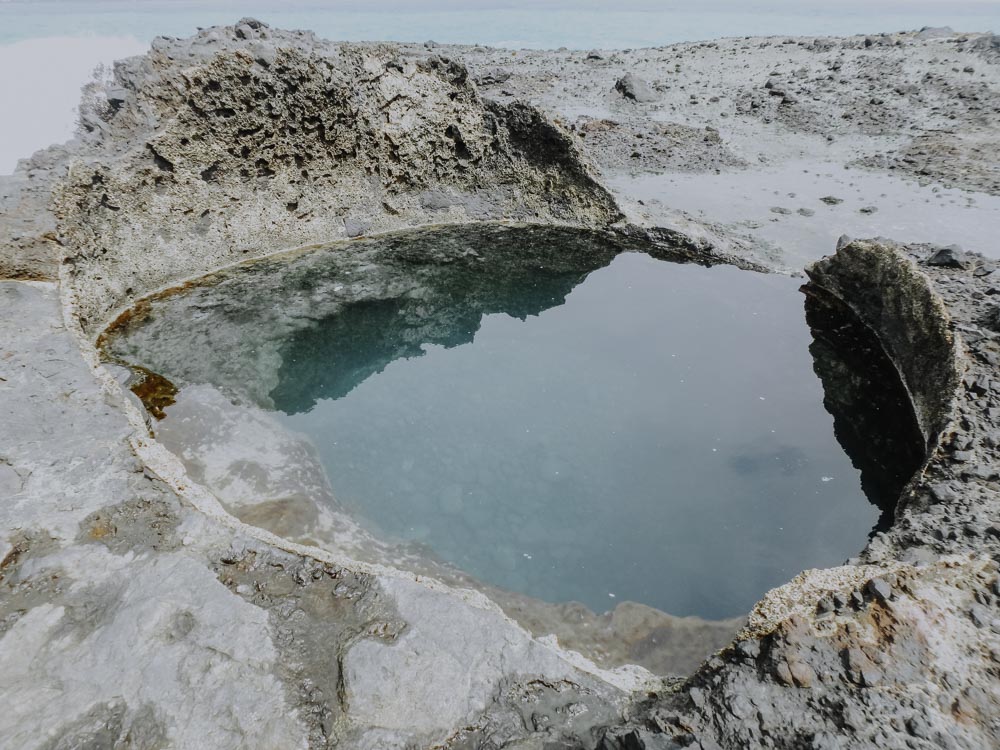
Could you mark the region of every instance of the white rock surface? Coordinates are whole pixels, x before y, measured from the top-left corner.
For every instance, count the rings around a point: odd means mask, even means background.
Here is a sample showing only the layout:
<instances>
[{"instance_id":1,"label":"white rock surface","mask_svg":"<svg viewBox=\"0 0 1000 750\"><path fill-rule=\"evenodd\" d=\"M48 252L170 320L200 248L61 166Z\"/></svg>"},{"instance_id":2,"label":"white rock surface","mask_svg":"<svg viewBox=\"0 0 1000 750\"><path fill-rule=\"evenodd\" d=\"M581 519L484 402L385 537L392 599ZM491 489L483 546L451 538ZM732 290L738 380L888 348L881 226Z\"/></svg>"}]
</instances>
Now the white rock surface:
<instances>
[{"instance_id":1,"label":"white rock surface","mask_svg":"<svg viewBox=\"0 0 1000 750\"><path fill-rule=\"evenodd\" d=\"M285 699L284 687L274 674L277 652L271 643L267 613L230 592L203 563L175 553L145 559L113 555L101 546L79 546L34 562L31 574L61 572L76 604L72 607L43 604L28 611L0 641L0 662L5 666L0 696L5 709L0 715L0 734L11 747L39 747L46 737L59 735L73 717L83 715L97 704L123 702L130 715L149 705L169 742L178 747L305 747L304 731Z\"/></svg>"}]
</instances>

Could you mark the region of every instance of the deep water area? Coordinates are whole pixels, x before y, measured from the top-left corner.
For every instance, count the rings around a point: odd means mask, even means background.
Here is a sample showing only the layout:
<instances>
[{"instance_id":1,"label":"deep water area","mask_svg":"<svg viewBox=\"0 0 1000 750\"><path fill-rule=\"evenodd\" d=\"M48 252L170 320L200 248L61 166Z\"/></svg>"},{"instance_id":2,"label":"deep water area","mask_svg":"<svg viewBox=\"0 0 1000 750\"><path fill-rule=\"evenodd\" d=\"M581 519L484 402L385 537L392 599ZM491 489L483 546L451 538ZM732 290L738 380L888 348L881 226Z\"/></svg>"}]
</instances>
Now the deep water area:
<instances>
[{"instance_id":1,"label":"deep water area","mask_svg":"<svg viewBox=\"0 0 1000 750\"><path fill-rule=\"evenodd\" d=\"M837 565L863 547L882 510L889 501L913 468L891 456L865 459L860 436L848 434L845 453L828 409L863 409L865 385L845 376L837 352L852 345L829 332L814 341L796 278L654 258L609 236L566 230L482 227L415 232L303 251L229 269L151 303L105 342L108 355L162 374L184 390L209 383L235 403L268 409L287 430L310 438L338 505L380 538L409 543L489 584L553 602L578 601L599 612L631 599L674 614L719 618L741 615L766 591L807 568ZM905 413L890 367L879 381ZM833 317L814 311L809 322L818 328Z\"/></svg>"}]
</instances>

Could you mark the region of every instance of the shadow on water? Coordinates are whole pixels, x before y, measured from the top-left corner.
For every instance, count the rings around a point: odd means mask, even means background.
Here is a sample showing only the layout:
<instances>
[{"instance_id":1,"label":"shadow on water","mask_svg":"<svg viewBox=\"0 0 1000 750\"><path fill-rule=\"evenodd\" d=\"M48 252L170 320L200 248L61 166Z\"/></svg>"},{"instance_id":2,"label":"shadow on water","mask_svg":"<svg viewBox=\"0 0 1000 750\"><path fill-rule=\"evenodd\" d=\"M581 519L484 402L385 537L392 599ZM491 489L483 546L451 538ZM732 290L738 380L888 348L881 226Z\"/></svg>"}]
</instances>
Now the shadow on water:
<instances>
[{"instance_id":1,"label":"shadow on water","mask_svg":"<svg viewBox=\"0 0 1000 750\"><path fill-rule=\"evenodd\" d=\"M278 382L269 395L275 408L288 414L307 412L321 399L339 399L394 361L422 356L426 345L454 347L472 342L485 315L501 312L522 320L564 303L567 295L592 272L608 265L625 248L603 235L557 229L504 230L469 228L440 231L417 240L405 237L389 239L378 255L386 267L421 282L399 297L356 300L290 336L282 345ZM813 338L809 348L815 372L823 384L825 409L834 417L835 437L860 474L863 493L882 513L872 533L888 529L901 491L925 459L923 441L908 394L896 370L876 336L845 303L817 286L804 285L806 318ZM666 261L683 262L685 258L667 256Z\"/></svg>"},{"instance_id":2,"label":"shadow on water","mask_svg":"<svg viewBox=\"0 0 1000 750\"><path fill-rule=\"evenodd\" d=\"M500 313L522 320L563 304L567 296L592 272L608 265L626 247L607 235L554 228L499 230L495 228L468 227L384 240L373 261L379 265L379 272L411 281L400 295L352 300L331 315L295 332L282 345L278 382L269 395L275 408L290 415L310 411L319 400L340 398L396 360L420 357L428 344L451 348L472 342L485 315ZM687 259L677 256L668 259L679 262ZM398 291L399 283L388 287Z\"/></svg>"},{"instance_id":3,"label":"shadow on water","mask_svg":"<svg viewBox=\"0 0 1000 750\"><path fill-rule=\"evenodd\" d=\"M813 338L810 348L816 374L823 384L825 409L834 417L834 429L837 440L860 474L863 493L882 513L872 533L886 530L893 524L895 507L903 489L925 460L924 441L909 396L895 367L887 355L874 332L839 298L812 284L803 285L806 316Z\"/></svg>"}]
</instances>

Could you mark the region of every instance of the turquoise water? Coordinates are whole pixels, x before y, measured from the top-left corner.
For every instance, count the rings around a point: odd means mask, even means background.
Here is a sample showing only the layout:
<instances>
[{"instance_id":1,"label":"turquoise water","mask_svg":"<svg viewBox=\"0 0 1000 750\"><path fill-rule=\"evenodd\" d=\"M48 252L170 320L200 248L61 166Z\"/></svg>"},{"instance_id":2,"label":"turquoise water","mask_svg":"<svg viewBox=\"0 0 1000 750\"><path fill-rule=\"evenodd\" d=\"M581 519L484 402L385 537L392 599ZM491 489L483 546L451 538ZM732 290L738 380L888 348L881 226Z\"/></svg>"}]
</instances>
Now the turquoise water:
<instances>
[{"instance_id":1,"label":"turquoise water","mask_svg":"<svg viewBox=\"0 0 1000 750\"><path fill-rule=\"evenodd\" d=\"M576 600L599 612L630 599L679 615L726 617L742 614L766 591L806 568L836 565L862 548L880 513L862 491L861 476L838 441L823 397L842 404L865 404L865 394L827 393L814 371L814 357L837 391L860 381L813 344L797 279L662 261L609 244L603 237L556 230L505 230L473 227L398 235L235 268L202 285L153 303L150 314L110 347L115 356L161 373L183 388L208 383L239 402L269 409L285 427L312 440L338 504L380 537L416 545L486 582L553 602ZM865 452L878 441L862 440L855 452L869 490L892 496L899 483L881 481L887 462ZM850 438L852 424L868 424L843 415L838 430Z\"/></svg>"},{"instance_id":2,"label":"turquoise water","mask_svg":"<svg viewBox=\"0 0 1000 750\"><path fill-rule=\"evenodd\" d=\"M315 383L316 363L370 354L384 334L407 317L391 302L352 311L353 325L342 326L335 316L285 344L280 382L272 395L290 427L312 436L339 500L384 533L425 544L437 555L485 581L550 601L577 600L600 612L623 600L639 601L675 614L725 617L743 614L763 592L806 568L837 564L862 546L878 514L861 493L858 475L837 442L808 349L810 338L795 280L755 275L733 269L674 265L629 253L590 275L556 307L522 318L501 312L484 316L472 342L457 346L429 344L354 385L301 399L302 376Z\"/></svg>"},{"instance_id":3,"label":"turquoise water","mask_svg":"<svg viewBox=\"0 0 1000 750\"><path fill-rule=\"evenodd\" d=\"M1000 30L1000 4L989 0L933 2L787 2L782 0L633 3L418 2L323 3L319 2L221 2L104 0L99 2L12 0L0 3L0 44L37 37L70 35L133 36L145 42L157 35L188 36L199 26L232 23L241 16L252 15L279 27L312 29L321 36L339 40L392 40L421 42L430 39L444 43L473 43L522 48L615 48L664 45L676 42L744 35L847 35L945 25L968 31Z\"/></svg>"}]
</instances>

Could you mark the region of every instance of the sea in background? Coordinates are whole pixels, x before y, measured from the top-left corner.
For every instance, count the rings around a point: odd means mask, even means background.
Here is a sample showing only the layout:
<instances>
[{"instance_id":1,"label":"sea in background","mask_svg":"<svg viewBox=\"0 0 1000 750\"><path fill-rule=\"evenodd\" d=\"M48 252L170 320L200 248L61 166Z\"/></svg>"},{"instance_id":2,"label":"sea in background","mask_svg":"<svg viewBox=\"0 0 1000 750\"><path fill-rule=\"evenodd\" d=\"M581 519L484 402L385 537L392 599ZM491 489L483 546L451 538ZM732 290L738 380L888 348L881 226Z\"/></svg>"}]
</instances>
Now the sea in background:
<instances>
[{"instance_id":1,"label":"sea in background","mask_svg":"<svg viewBox=\"0 0 1000 750\"><path fill-rule=\"evenodd\" d=\"M1000 4L994 0L781 0L678 0L608 2L524 0L424 0L420 2L373 0L366 2L320 2L316 0L289 0L285 2L229 2L225 0L58 0L0 0L0 44L47 36L131 36L148 43L155 35L188 36L198 27L230 23L242 16L254 16L280 27L309 29L324 37L341 40L392 40L421 42L430 39L443 43L466 43L521 48L617 48L650 46L730 36L763 35L848 35L947 25L960 30L984 31L1000 24Z\"/></svg>"},{"instance_id":2,"label":"sea in background","mask_svg":"<svg viewBox=\"0 0 1000 750\"><path fill-rule=\"evenodd\" d=\"M762 35L842 35L885 32L945 25L964 31L1000 30L1000 0L705 0L681 2L674 0L624 0L617 2L550 0L424 0L420 2L389 0L230 2L226 0L0 0L0 174L13 172L17 159L51 143L72 137L80 86L92 78L96 67L144 51L155 35L189 36L199 27L231 23L243 16L253 16L279 27L310 29L323 37L340 40L386 40L478 44L517 48L629 48L733 36Z\"/></svg>"}]
</instances>

